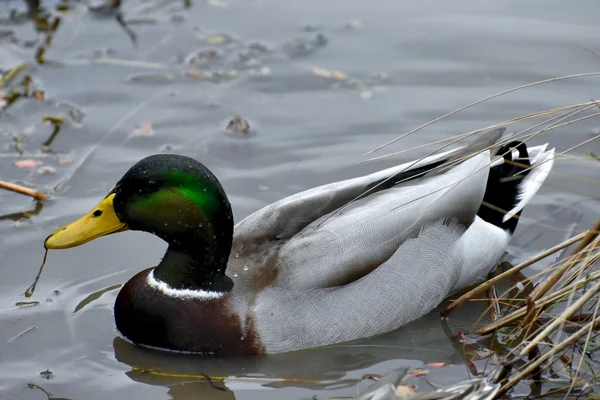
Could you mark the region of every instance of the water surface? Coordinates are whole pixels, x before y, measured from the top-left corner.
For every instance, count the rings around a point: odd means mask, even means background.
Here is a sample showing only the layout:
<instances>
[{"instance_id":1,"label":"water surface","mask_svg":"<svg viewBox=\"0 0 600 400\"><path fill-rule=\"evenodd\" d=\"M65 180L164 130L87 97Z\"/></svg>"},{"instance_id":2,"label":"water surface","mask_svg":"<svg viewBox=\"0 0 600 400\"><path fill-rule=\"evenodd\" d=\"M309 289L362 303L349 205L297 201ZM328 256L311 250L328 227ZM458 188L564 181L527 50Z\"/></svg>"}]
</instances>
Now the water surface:
<instances>
[{"instance_id":1,"label":"water surface","mask_svg":"<svg viewBox=\"0 0 600 400\"><path fill-rule=\"evenodd\" d=\"M214 0L194 3L188 10L179 2L127 0L122 9L138 39L136 48L116 22L78 5L63 18L46 53L46 62L27 71L46 93L46 101L18 100L0 115L2 178L46 190L69 178L40 211L29 198L0 191L0 208L9 218L0 219L0 398L45 399L44 393L26 388L32 382L60 397L75 399L268 399L355 396L364 385L355 383L364 374L380 374L395 368L431 368L429 380L441 385L468 378L475 371L466 363L455 335L469 328L483 310L478 306L464 307L442 322L437 311L388 335L341 346L256 359L216 360L159 353L134 347L118 338L111 311L118 288L136 272L157 262L167 246L149 233L126 232L67 251L53 252L33 298L40 305L15 309L43 257L43 240L52 230L89 210L136 160L156 152L175 152L198 158L217 175L229 196L237 221L264 205L309 187L363 174L424 155L427 149L372 163L361 163L365 152L425 122L485 96L526 83L574 73L600 71L600 57L580 47L586 46L599 51L597 17L600 7L598 1L514 1L408 2L344 0L286 2L271 0ZM525 211L510 246L510 261L518 262L590 226L600 213L599 169L586 152L600 153L600 142L593 142L556 161L553 173ZM588 77L529 88L474 107L410 136L376 154L408 148L529 113L596 99L599 78ZM7 68L33 59L39 38L31 22L9 23L5 18L0 27L0 67ZM598 122L592 119L543 134L531 143L549 143L561 152L600 133ZM80 118L67 119L48 156L38 150L53 128L42 120L43 115L66 116L72 108ZM247 138L225 132L228 121L238 113L248 120L253 132ZM261 380L225 379L225 392L200 379L202 375L265 378ZM314 67L345 73L351 82L316 76ZM195 71L220 71L220 77L189 77L183 73L193 62ZM25 9L20 2L1 0L0 11L5 17L11 8ZM33 169L15 167L18 159L32 159L42 163ZM135 130L149 122L153 135L138 136ZM22 157L12 147L14 137L22 137ZM29 220L13 216L22 211L35 211ZM450 363L444 368L426 367L429 362ZM54 375L48 380L38 374L48 368ZM46 165L54 171L41 175L36 169ZM296 378L298 383L280 383L279 378ZM177 376L152 375L148 368ZM480 373L486 360L473 364Z\"/></svg>"}]
</instances>

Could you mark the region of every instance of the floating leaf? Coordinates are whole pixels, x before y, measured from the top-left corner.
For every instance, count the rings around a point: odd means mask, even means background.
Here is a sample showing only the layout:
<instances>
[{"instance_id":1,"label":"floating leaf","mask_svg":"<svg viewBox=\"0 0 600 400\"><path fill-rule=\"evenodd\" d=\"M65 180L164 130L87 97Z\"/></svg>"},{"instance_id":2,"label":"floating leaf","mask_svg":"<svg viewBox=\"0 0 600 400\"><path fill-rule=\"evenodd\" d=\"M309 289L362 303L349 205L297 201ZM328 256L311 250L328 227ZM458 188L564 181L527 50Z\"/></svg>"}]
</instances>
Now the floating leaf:
<instances>
[{"instance_id":1,"label":"floating leaf","mask_svg":"<svg viewBox=\"0 0 600 400\"><path fill-rule=\"evenodd\" d=\"M54 167L46 165L41 167L37 170L38 173L43 175L44 174L51 174L56 172L56 170Z\"/></svg>"},{"instance_id":2,"label":"floating leaf","mask_svg":"<svg viewBox=\"0 0 600 400\"><path fill-rule=\"evenodd\" d=\"M147 122L145 122L138 128L131 133L128 137L147 137L152 136L155 134L152 127L151 123Z\"/></svg>"},{"instance_id":3,"label":"floating leaf","mask_svg":"<svg viewBox=\"0 0 600 400\"><path fill-rule=\"evenodd\" d=\"M331 71L321 68L315 67L314 66L312 70L315 75L326 78L338 80L344 80L348 79L347 75L339 71Z\"/></svg>"},{"instance_id":4,"label":"floating leaf","mask_svg":"<svg viewBox=\"0 0 600 400\"><path fill-rule=\"evenodd\" d=\"M411 371L407 374L410 376L417 377L425 376L429 374L429 371L424 369L416 369Z\"/></svg>"},{"instance_id":5,"label":"floating leaf","mask_svg":"<svg viewBox=\"0 0 600 400\"><path fill-rule=\"evenodd\" d=\"M34 168L41 164L41 162L40 161L32 160L19 160L15 162L15 166L19 168Z\"/></svg>"},{"instance_id":6,"label":"floating leaf","mask_svg":"<svg viewBox=\"0 0 600 400\"><path fill-rule=\"evenodd\" d=\"M202 79L206 77L206 75L204 72L200 71L187 71L186 74L189 77L198 79Z\"/></svg>"},{"instance_id":7,"label":"floating leaf","mask_svg":"<svg viewBox=\"0 0 600 400\"><path fill-rule=\"evenodd\" d=\"M42 102L46 100L45 96L45 92L42 90L34 90L34 91L32 94L34 98L38 101Z\"/></svg>"},{"instance_id":8,"label":"floating leaf","mask_svg":"<svg viewBox=\"0 0 600 400\"><path fill-rule=\"evenodd\" d=\"M227 43L232 41L233 40L231 36L224 34L217 34L215 35L209 35L204 37L203 39L205 43L213 45Z\"/></svg>"},{"instance_id":9,"label":"floating leaf","mask_svg":"<svg viewBox=\"0 0 600 400\"><path fill-rule=\"evenodd\" d=\"M431 362L426 364L427 365L431 367L439 368L447 366L450 363L446 362Z\"/></svg>"},{"instance_id":10,"label":"floating leaf","mask_svg":"<svg viewBox=\"0 0 600 400\"><path fill-rule=\"evenodd\" d=\"M402 384L398 386L397 386L395 390L395 392L396 396L401 397L407 397L411 396L415 394L415 386L411 384Z\"/></svg>"},{"instance_id":11,"label":"floating leaf","mask_svg":"<svg viewBox=\"0 0 600 400\"><path fill-rule=\"evenodd\" d=\"M73 162L73 159L68 157L60 156L58 159L58 163L61 165L70 164Z\"/></svg>"}]
</instances>

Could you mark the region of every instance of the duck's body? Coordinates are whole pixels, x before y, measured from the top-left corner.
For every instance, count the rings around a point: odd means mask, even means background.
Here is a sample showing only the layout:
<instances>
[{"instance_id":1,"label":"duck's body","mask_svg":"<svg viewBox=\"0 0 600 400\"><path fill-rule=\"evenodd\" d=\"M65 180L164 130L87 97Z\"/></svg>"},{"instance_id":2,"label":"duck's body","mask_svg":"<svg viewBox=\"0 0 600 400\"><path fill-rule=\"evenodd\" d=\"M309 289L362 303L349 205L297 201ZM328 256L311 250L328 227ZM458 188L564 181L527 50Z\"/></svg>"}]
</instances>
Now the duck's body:
<instances>
[{"instance_id":1,"label":"duck's body","mask_svg":"<svg viewBox=\"0 0 600 400\"><path fill-rule=\"evenodd\" d=\"M229 355L277 353L321 346L389 332L429 312L451 293L472 284L492 270L502 256L516 226L519 213L547 177L552 165L553 150L545 151L546 145L526 149L524 144L499 149L507 161L485 148L499 140L503 130L490 132L474 144L415 162L408 163L363 177L318 187L283 199L256 212L233 227L230 206L216 178L198 162L183 156L155 155L137 163L90 214L47 238L47 248L63 248L81 244L98 236L98 227L77 237L80 226L98 222L93 212L114 210L115 219L100 234L112 233L126 228L144 230L157 234L171 244L159 266L140 272L123 287L114 305L117 329L134 343L163 349ZM145 178L160 184L141 198L126 186L138 188ZM148 205L159 200L170 209L151 213ZM193 173L196 178L166 178L175 171L177 176ZM507 179L520 172L523 179ZM466 155L474 155L464 162L459 158ZM523 164L533 166L524 172Z\"/></svg>"}]
</instances>

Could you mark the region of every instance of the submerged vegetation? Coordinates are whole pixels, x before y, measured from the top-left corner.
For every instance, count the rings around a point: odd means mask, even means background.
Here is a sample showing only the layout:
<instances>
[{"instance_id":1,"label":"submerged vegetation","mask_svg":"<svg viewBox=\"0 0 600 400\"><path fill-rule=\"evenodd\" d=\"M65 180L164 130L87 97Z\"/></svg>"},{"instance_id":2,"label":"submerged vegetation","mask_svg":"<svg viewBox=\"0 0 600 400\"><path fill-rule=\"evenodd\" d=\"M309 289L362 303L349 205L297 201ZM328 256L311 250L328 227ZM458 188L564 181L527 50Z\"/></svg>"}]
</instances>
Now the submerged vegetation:
<instances>
[{"instance_id":1,"label":"submerged vegetation","mask_svg":"<svg viewBox=\"0 0 600 400\"><path fill-rule=\"evenodd\" d=\"M600 220L584 222L569 231L564 241L514 266L504 262L488 280L450 301L443 313L444 318L467 302L486 303L487 311L470 331L449 334L459 345L461 355L474 379L441 388L429 379L427 369L402 370L364 377L370 384L356 397L362 400L422 399L579 398L600 398L600 269ZM7 26L31 21L39 37L32 43L24 43L8 29L0 30L0 44L10 42L32 50L31 60L17 59L0 66L0 120L19 102L32 102L42 106L43 112L35 122L36 130L43 125L44 139L31 140L32 132L19 132L9 136L9 143L3 145L2 157L32 175L53 174L60 178L35 190L19 182L0 181L0 188L32 197L37 201L33 210L12 212L0 218L20 222L42 212L44 202L66 189L69 181L90 158L96 148L138 110L152 102L152 97L129 113L76 160L70 152L53 148L64 129L79 128L86 114L75 105L54 98L35 77L36 68L77 62L92 65L109 65L153 71L131 77L130 82L162 83L182 79L223 84L244 79L262 79L271 75L271 68L262 61L306 56L327 45L328 39L320 33L308 39L288 41L279 47L258 41L245 43L232 35L204 31L197 35L208 48L188 54L182 62L173 64L115 58L108 51L88 60L55 60L48 54L62 20L81 7L79 2L63 0L56 3L51 11L34 1L29 2L26 11L12 11L0 18ZM600 116L600 102L592 100L519 116L437 141L380 156L374 153L423 129L469 108L504 95L536 86L583 78L600 78L600 72L588 72L533 82L489 96L434 119L366 153L366 161L375 161L428 147L431 155L490 128L506 126L516 131L510 139L528 141L559 128L570 128L579 122ZM147 10L167 8L166 1L143 1L138 10L140 17L125 18L119 0L85 7L97 17L117 22L134 47L139 42L136 28L157 22L143 16ZM362 99L368 100L389 82L389 78L381 74L363 78L354 78L343 72L312 66L305 73L338 89L358 90ZM600 160L590 145L600 138L598 132L576 145L557 152L556 158L580 162L582 167L600 169ZM256 125L236 114L221 128L229 137L252 139ZM191 380L204 380L210 383L227 380L261 380L255 377L209 376L203 374L181 376L148 369L136 369L138 373ZM154 136L153 125L146 121L126 139ZM16 302L16 308L37 306L39 302ZM585 150L589 157L580 158L570 155L575 150ZM105 292L101 292L77 306L76 312ZM545 262L542 273L529 273L539 262ZM590 181L591 192L598 194L599 181ZM30 383L30 388L42 391L53 398L42 386ZM24 295L30 298L40 274ZM281 382L304 383L300 380L281 378ZM186 1L178 5L184 9L193 5ZM38 328L33 326L19 335L32 332ZM432 369L446 366L431 364ZM567 175L567 179L584 179ZM178 14L170 18L185 18Z\"/></svg>"}]
</instances>

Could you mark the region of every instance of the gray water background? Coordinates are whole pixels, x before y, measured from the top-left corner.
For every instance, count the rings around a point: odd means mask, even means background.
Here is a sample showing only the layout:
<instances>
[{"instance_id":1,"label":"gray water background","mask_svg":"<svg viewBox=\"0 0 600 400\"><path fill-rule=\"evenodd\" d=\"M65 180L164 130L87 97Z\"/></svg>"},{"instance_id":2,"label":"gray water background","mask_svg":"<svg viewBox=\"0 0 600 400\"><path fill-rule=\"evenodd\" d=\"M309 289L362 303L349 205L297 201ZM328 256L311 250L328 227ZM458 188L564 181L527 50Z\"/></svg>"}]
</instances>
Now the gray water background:
<instances>
[{"instance_id":1,"label":"gray water background","mask_svg":"<svg viewBox=\"0 0 600 400\"><path fill-rule=\"evenodd\" d=\"M445 385L471 376L438 310L396 332L356 344L250 360L209 360L143 351L118 339L111 310L118 290L110 290L88 303L89 297L128 280L135 272L158 262L166 245L148 233L128 232L98 240L73 250L52 252L33 299L41 302L37 307L13 309L41 264L44 238L57 227L88 211L136 160L152 153L170 151L198 158L218 176L232 202L236 220L279 198L314 186L363 174L427 154L426 148L379 162L363 163L363 153L446 112L505 89L557 76L600 70L600 57L580 47L600 50L597 1L370 1L350 0L307 1L243 0L196 2L187 10L178 2L126 1L122 8L127 19L149 19L131 26L139 38L136 48L114 20L97 16L81 5L65 16L46 55L47 64L28 71L47 95L47 102L18 101L0 116L2 178L45 190L74 175L31 220L0 219L0 399L45 399L44 393L26 388L32 382L59 396L74 399L190 399L201 398L272 399L353 396L365 385L343 380L402 367L431 369L430 381ZM586 230L598 217L600 209L599 170L586 152L600 153L597 140L568 154L581 159L559 159L543 188L526 209L508 251L514 263L562 241L568 233ZM588 77L533 87L478 105L410 136L376 154L397 151L527 114L597 98L599 78ZM0 67L33 60L35 49L25 44L37 37L31 23L1 24L0 29L13 32L17 42L0 41ZM600 133L598 122L592 119L544 134L532 141L565 150ZM55 152L74 161L70 164L59 164L56 157L38 153L52 128L40 121L43 114L64 115L70 105L83 112L81 123L66 123L52 147ZM238 71L234 77L214 81L187 77L181 73L192 55L206 48L217 48L221 56L195 68L205 71ZM305 379L294 384L266 384L262 381L226 380L226 393L187 375L200 373L218 376L248 376ZM12 136L26 135L24 159L35 159L56 169L48 174L16 167ZM483 310L474 305L455 312L447 322L452 334L469 329ZM5 215L35 208L30 198L1 191L0 208ZM238 113L253 127L248 138L226 133L227 122ZM342 72L353 79L348 84L315 75L313 67ZM206 36L228 34L235 40L224 44L207 45ZM151 122L154 136L131 136L137 127ZM155 369L180 374L169 378L143 373L139 369ZM16 1L0 1L0 13L25 6ZM445 368L426 367L427 362L448 362ZM49 381L38 374L48 368L55 374ZM140 61L120 64L113 60Z\"/></svg>"}]
</instances>

